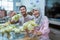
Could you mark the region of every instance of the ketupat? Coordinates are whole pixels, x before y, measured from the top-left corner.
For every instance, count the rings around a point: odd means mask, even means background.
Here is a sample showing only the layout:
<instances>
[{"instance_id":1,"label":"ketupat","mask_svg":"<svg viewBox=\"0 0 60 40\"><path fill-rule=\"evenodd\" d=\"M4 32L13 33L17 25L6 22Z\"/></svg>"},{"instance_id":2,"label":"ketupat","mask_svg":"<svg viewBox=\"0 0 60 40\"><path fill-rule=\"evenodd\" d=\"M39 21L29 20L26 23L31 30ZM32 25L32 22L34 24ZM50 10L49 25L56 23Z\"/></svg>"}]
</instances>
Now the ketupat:
<instances>
[{"instance_id":1,"label":"ketupat","mask_svg":"<svg viewBox=\"0 0 60 40\"><path fill-rule=\"evenodd\" d=\"M12 29L16 28L16 26L14 25L9 25L5 27L1 27L0 32L3 33L8 33L12 31Z\"/></svg>"},{"instance_id":2,"label":"ketupat","mask_svg":"<svg viewBox=\"0 0 60 40\"><path fill-rule=\"evenodd\" d=\"M21 29L15 28L12 30L16 33L20 33L21 31L19 30Z\"/></svg>"},{"instance_id":3,"label":"ketupat","mask_svg":"<svg viewBox=\"0 0 60 40\"><path fill-rule=\"evenodd\" d=\"M11 32L12 30L12 29L16 28L16 26L11 24L6 27L6 32Z\"/></svg>"},{"instance_id":4,"label":"ketupat","mask_svg":"<svg viewBox=\"0 0 60 40\"><path fill-rule=\"evenodd\" d=\"M30 20L29 23L33 26L38 26L35 22L34 20Z\"/></svg>"},{"instance_id":5,"label":"ketupat","mask_svg":"<svg viewBox=\"0 0 60 40\"><path fill-rule=\"evenodd\" d=\"M14 27L7 27L6 30L6 32L11 32L13 28Z\"/></svg>"},{"instance_id":6,"label":"ketupat","mask_svg":"<svg viewBox=\"0 0 60 40\"><path fill-rule=\"evenodd\" d=\"M5 29L0 29L1 34L2 33L5 33Z\"/></svg>"},{"instance_id":7,"label":"ketupat","mask_svg":"<svg viewBox=\"0 0 60 40\"><path fill-rule=\"evenodd\" d=\"M22 15L21 14L17 14L13 16L12 19L12 20L17 21L18 21L21 16L22 18Z\"/></svg>"},{"instance_id":8,"label":"ketupat","mask_svg":"<svg viewBox=\"0 0 60 40\"><path fill-rule=\"evenodd\" d=\"M0 29L3 28L5 27L2 25L0 25Z\"/></svg>"},{"instance_id":9,"label":"ketupat","mask_svg":"<svg viewBox=\"0 0 60 40\"><path fill-rule=\"evenodd\" d=\"M27 26L29 31L34 29L34 27L30 24Z\"/></svg>"},{"instance_id":10,"label":"ketupat","mask_svg":"<svg viewBox=\"0 0 60 40\"><path fill-rule=\"evenodd\" d=\"M30 20L30 21L27 22L23 24L23 28L24 30L27 29L30 31L35 29L34 28L38 26L35 22L35 21Z\"/></svg>"},{"instance_id":11,"label":"ketupat","mask_svg":"<svg viewBox=\"0 0 60 40\"><path fill-rule=\"evenodd\" d=\"M29 31L34 30L34 27L39 26L34 22L36 21L31 21L33 20L29 21L25 23L24 23L22 27L17 28L16 25L11 24L7 25L9 26L3 27L4 26L0 27L0 31L3 33L5 32L9 32L14 31L15 33L19 33L26 30L27 28Z\"/></svg>"},{"instance_id":12,"label":"ketupat","mask_svg":"<svg viewBox=\"0 0 60 40\"><path fill-rule=\"evenodd\" d=\"M28 28L27 27L29 24L29 22L27 22L23 24L23 28L24 30Z\"/></svg>"},{"instance_id":13,"label":"ketupat","mask_svg":"<svg viewBox=\"0 0 60 40\"><path fill-rule=\"evenodd\" d=\"M23 25L22 27L19 27L19 28L21 32L26 31L23 29Z\"/></svg>"},{"instance_id":14,"label":"ketupat","mask_svg":"<svg viewBox=\"0 0 60 40\"><path fill-rule=\"evenodd\" d=\"M8 22L4 23L3 27L4 26L7 26L11 24L9 20Z\"/></svg>"},{"instance_id":15,"label":"ketupat","mask_svg":"<svg viewBox=\"0 0 60 40\"><path fill-rule=\"evenodd\" d=\"M16 28L16 25L11 24L6 27L9 27Z\"/></svg>"}]
</instances>

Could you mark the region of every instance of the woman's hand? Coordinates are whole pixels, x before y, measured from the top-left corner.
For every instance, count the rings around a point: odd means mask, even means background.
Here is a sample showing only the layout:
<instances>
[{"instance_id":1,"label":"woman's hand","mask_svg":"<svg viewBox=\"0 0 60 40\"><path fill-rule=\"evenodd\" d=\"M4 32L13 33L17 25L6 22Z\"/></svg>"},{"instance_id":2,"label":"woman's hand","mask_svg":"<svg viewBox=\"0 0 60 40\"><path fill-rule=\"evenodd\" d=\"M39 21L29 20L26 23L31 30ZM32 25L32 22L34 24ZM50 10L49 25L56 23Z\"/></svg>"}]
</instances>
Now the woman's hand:
<instances>
[{"instance_id":1,"label":"woman's hand","mask_svg":"<svg viewBox=\"0 0 60 40\"><path fill-rule=\"evenodd\" d=\"M28 32L31 33L33 34L34 32L34 30Z\"/></svg>"},{"instance_id":2,"label":"woman's hand","mask_svg":"<svg viewBox=\"0 0 60 40\"><path fill-rule=\"evenodd\" d=\"M34 33L32 34L39 36L41 36L43 34L39 31L34 31Z\"/></svg>"},{"instance_id":3,"label":"woman's hand","mask_svg":"<svg viewBox=\"0 0 60 40\"><path fill-rule=\"evenodd\" d=\"M37 32L36 33L37 36L41 36L43 34L39 31Z\"/></svg>"},{"instance_id":4,"label":"woman's hand","mask_svg":"<svg viewBox=\"0 0 60 40\"><path fill-rule=\"evenodd\" d=\"M10 20L10 23L13 24L15 23L15 20Z\"/></svg>"}]
</instances>

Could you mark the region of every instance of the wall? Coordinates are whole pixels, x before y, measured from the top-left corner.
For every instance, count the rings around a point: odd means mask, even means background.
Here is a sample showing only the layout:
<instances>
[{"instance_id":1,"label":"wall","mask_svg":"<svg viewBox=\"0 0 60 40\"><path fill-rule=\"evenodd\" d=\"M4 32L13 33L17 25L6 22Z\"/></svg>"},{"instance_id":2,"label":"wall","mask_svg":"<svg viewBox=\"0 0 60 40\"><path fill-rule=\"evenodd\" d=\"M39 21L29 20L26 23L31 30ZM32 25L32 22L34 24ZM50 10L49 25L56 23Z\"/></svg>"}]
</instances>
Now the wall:
<instances>
[{"instance_id":1,"label":"wall","mask_svg":"<svg viewBox=\"0 0 60 40\"><path fill-rule=\"evenodd\" d=\"M21 3L21 0L13 0L13 10L17 12L19 11L19 8L20 4L18 3ZM17 5L16 6L16 4L17 4Z\"/></svg>"},{"instance_id":2,"label":"wall","mask_svg":"<svg viewBox=\"0 0 60 40\"><path fill-rule=\"evenodd\" d=\"M35 6L40 7L42 14L43 16L45 12L44 13L45 7L45 0L21 0L22 5L25 5L27 7L27 11L31 11L34 5Z\"/></svg>"}]
</instances>

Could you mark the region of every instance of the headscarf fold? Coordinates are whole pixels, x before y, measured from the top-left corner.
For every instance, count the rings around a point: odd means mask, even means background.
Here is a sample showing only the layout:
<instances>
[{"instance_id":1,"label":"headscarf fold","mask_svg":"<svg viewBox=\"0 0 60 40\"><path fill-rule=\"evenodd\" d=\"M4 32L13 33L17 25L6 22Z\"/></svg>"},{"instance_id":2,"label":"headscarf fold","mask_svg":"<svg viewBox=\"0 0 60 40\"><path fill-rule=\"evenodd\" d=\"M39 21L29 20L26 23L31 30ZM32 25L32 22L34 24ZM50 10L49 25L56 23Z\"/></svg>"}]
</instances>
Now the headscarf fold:
<instances>
[{"instance_id":1,"label":"headscarf fold","mask_svg":"<svg viewBox=\"0 0 60 40\"><path fill-rule=\"evenodd\" d=\"M42 20L42 13L40 9L41 8L35 7L34 6L33 10L38 10L39 12L40 13L38 18L36 18L33 14L35 22L36 22L39 26Z\"/></svg>"}]
</instances>

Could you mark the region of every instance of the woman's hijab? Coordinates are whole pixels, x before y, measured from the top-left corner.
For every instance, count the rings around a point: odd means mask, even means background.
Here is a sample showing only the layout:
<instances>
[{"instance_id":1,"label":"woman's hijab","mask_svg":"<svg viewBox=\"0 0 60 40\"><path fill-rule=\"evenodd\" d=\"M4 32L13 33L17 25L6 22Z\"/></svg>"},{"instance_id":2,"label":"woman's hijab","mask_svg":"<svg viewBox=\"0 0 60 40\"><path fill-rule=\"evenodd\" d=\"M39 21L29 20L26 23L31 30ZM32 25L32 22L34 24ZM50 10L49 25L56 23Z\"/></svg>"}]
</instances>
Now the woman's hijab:
<instances>
[{"instance_id":1,"label":"woman's hijab","mask_svg":"<svg viewBox=\"0 0 60 40\"><path fill-rule=\"evenodd\" d=\"M37 19L33 14L35 22L39 25L40 25L42 18L42 14L40 8L34 7L33 10L38 10L39 11L39 15Z\"/></svg>"}]
</instances>

